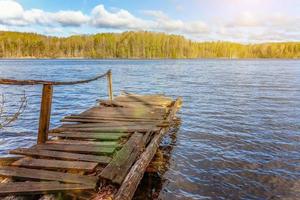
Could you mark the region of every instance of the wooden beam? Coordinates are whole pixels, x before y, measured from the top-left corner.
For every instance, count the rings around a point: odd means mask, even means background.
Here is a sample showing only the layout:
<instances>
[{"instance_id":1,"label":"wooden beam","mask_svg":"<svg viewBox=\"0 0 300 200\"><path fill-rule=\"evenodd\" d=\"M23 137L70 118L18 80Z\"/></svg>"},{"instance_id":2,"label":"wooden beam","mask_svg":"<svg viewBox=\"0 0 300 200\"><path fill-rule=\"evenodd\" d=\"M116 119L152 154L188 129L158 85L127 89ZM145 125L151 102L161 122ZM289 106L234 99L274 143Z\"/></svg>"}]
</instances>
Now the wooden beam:
<instances>
[{"instance_id":1,"label":"wooden beam","mask_svg":"<svg viewBox=\"0 0 300 200\"><path fill-rule=\"evenodd\" d=\"M42 97L41 104L40 112L39 125L37 144L42 144L46 142L48 138L48 134L50 121L51 110L52 98L53 91L53 87L54 86L45 84L46 85L43 85Z\"/></svg>"},{"instance_id":2,"label":"wooden beam","mask_svg":"<svg viewBox=\"0 0 300 200\"><path fill-rule=\"evenodd\" d=\"M137 132L133 134L120 151L119 150L115 156L114 156L112 160L104 169L101 173L100 176L113 182L114 183L121 184L125 177L128 171L139 155L144 145L143 144L143 140L144 134Z\"/></svg>"},{"instance_id":3,"label":"wooden beam","mask_svg":"<svg viewBox=\"0 0 300 200\"><path fill-rule=\"evenodd\" d=\"M140 159L136 161L134 165L129 172L126 177L113 200L131 200L137 188L138 184L141 180L146 169L155 154L157 149L166 130L162 130L160 134L158 134L153 138L148 146L145 151L141 154Z\"/></svg>"}]
</instances>

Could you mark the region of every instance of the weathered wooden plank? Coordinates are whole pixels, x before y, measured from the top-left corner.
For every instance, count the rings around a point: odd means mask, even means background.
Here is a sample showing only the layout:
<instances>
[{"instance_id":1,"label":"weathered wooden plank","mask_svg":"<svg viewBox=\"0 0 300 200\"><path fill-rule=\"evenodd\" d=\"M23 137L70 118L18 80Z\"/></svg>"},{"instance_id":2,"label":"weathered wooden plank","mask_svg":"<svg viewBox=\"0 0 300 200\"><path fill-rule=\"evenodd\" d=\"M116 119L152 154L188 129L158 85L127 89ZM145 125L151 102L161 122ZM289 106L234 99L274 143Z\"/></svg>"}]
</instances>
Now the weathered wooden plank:
<instances>
[{"instance_id":1,"label":"weathered wooden plank","mask_svg":"<svg viewBox=\"0 0 300 200\"><path fill-rule=\"evenodd\" d=\"M65 132L78 132L82 131L87 132L91 132L96 133L94 132L101 133L129 133L137 131L138 132L146 132L150 129L154 131L158 131L159 129L159 128L151 126L132 126L128 127L124 126L120 126L118 127L93 127L75 128L66 128L62 127L56 128L51 130L50 133Z\"/></svg>"},{"instance_id":2,"label":"weathered wooden plank","mask_svg":"<svg viewBox=\"0 0 300 200\"><path fill-rule=\"evenodd\" d=\"M123 114L127 115L134 114L133 110L134 111L143 111L147 112L151 111L155 111L159 112L165 110L161 107L157 108L150 105L143 105L143 102L132 102L133 103L137 103L138 106L136 107L121 107L119 106L115 107L97 106L92 107L85 111L81 112L81 114L83 114L95 112L109 113L116 114ZM132 103L130 102L129 102L125 104L127 104ZM122 104L125 102L121 102ZM117 101L112 101L115 102ZM144 106L141 106L142 105Z\"/></svg>"},{"instance_id":3,"label":"weathered wooden plank","mask_svg":"<svg viewBox=\"0 0 300 200\"><path fill-rule=\"evenodd\" d=\"M120 151L119 150L115 156L114 156L112 160L104 169L101 173L100 176L103 178L110 180L114 183L121 184L130 168L140 153L142 148L143 148L143 140L144 134L137 132L133 134Z\"/></svg>"},{"instance_id":4,"label":"weathered wooden plank","mask_svg":"<svg viewBox=\"0 0 300 200\"><path fill-rule=\"evenodd\" d=\"M85 113L87 114L71 115L72 116L89 117L105 118L109 118L124 119L141 120L162 120L164 119L164 115L162 114L156 116L146 115L148 114L142 115L128 115L112 114L108 114L110 115L103 113Z\"/></svg>"},{"instance_id":5,"label":"weathered wooden plank","mask_svg":"<svg viewBox=\"0 0 300 200\"><path fill-rule=\"evenodd\" d=\"M105 147L108 146L116 147L118 146L118 142L114 141L94 141L78 140L62 140L58 139L60 140L50 140L45 143L50 144L71 144L78 145L78 144L82 145L99 146Z\"/></svg>"},{"instance_id":6,"label":"weathered wooden plank","mask_svg":"<svg viewBox=\"0 0 300 200\"><path fill-rule=\"evenodd\" d=\"M110 162L111 160L111 158L106 156L101 156L82 154L74 153L62 152L58 151L44 150L23 148L19 148L9 152L10 154L23 155L30 156L34 156L46 158L51 158L67 160L84 161L101 163L102 164L106 164Z\"/></svg>"},{"instance_id":7,"label":"weathered wooden plank","mask_svg":"<svg viewBox=\"0 0 300 200\"><path fill-rule=\"evenodd\" d=\"M54 136L66 138L74 138L87 139L91 139L108 141L117 140L123 137L129 136L128 135L128 133L100 133L82 132L62 132L58 133L51 133L48 135Z\"/></svg>"},{"instance_id":8,"label":"weathered wooden plank","mask_svg":"<svg viewBox=\"0 0 300 200\"><path fill-rule=\"evenodd\" d=\"M66 123L60 126L60 128L81 128L98 127L107 127L111 128L120 127L124 127L128 128L129 127L144 126L148 127L151 126L155 126L163 123L147 122L111 122L109 123L88 123L70 124L66 124Z\"/></svg>"},{"instance_id":9,"label":"weathered wooden plank","mask_svg":"<svg viewBox=\"0 0 300 200\"><path fill-rule=\"evenodd\" d=\"M162 115L165 114L165 111L160 109L148 109L139 107L137 108L129 108L109 107L94 107L92 108L79 114L81 116L89 116L115 118L123 118L142 119L162 119Z\"/></svg>"},{"instance_id":10,"label":"weathered wooden plank","mask_svg":"<svg viewBox=\"0 0 300 200\"><path fill-rule=\"evenodd\" d=\"M90 190L94 190L95 188L94 186L81 184L66 184L54 181L40 182L31 182L27 181L25 182L15 182L0 184L0 196L13 195L28 195L39 194L52 193L65 191L69 191L69 190L73 191Z\"/></svg>"},{"instance_id":11,"label":"weathered wooden plank","mask_svg":"<svg viewBox=\"0 0 300 200\"><path fill-rule=\"evenodd\" d=\"M60 172L52 171L45 170L31 169L16 167L0 167L0 176L9 177L26 178L31 179L44 180L48 180L64 182L71 183L78 183L95 187L97 182L97 177L74 174Z\"/></svg>"},{"instance_id":12,"label":"weathered wooden plank","mask_svg":"<svg viewBox=\"0 0 300 200\"><path fill-rule=\"evenodd\" d=\"M156 96L134 95L122 95L115 98L114 101L119 102L141 102L146 105L153 105L166 106L170 106L173 100L171 98L164 96Z\"/></svg>"},{"instance_id":13,"label":"weathered wooden plank","mask_svg":"<svg viewBox=\"0 0 300 200\"><path fill-rule=\"evenodd\" d=\"M14 163L10 164L13 166L20 167L35 168L54 169L59 169L78 170L82 170L90 172L93 171L98 164L98 163L93 162L73 161L52 160L46 159L38 159L27 157L14 162Z\"/></svg>"},{"instance_id":14,"label":"weathered wooden plank","mask_svg":"<svg viewBox=\"0 0 300 200\"><path fill-rule=\"evenodd\" d=\"M146 104L142 102L132 101L126 101L128 102L123 101L119 101L99 100L101 106L110 107L108 106L116 107L131 108L148 109L156 109L160 110L165 111L169 108L164 105L162 105L156 104L157 105Z\"/></svg>"},{"instance_id":15,"label":"weathered wooden plank","mask_svg":"<svg viewBox=\"0 0 300 200\"><path fill-rule=\"evenodd\" d=\"M0 157L0 166L8 166L12 163L22 158L23 157L17 156L19 157L13 156L15 157Z\"/></svg>"},{"instance_id":16,"label":"weathered wooden plank","mask_svg":"<svg viewBox=\"0 0 300 200\"><path fill-rule=\"evenodd\" d=\"M70 115L72 116L67 116L60 121L73 122L95 122L93 121L100 122L121 122L155 122L153 123L163 122L161 123L165 122L165 120L157 119L144 119L134 118L136 119L128 118L122 118L110 117L92 116L86 116L74 115ZM78 121L75 121L76 120Z\"/></svg>"},{"instance_id":17,"label":"weathered wooden plank","mask_svg":"<svg viewBox=\"0 0 300 200\"><path fill-rule=\"evenodd\" d=\"M113 154L116 148L114 147L102 147L98 146L82 145L78 145L60 144L42 144L40 145L36 145L32 147L35 149L51 150L58 151L73 152L82 153L101 154Z\"/></svg>"}]
</instances>

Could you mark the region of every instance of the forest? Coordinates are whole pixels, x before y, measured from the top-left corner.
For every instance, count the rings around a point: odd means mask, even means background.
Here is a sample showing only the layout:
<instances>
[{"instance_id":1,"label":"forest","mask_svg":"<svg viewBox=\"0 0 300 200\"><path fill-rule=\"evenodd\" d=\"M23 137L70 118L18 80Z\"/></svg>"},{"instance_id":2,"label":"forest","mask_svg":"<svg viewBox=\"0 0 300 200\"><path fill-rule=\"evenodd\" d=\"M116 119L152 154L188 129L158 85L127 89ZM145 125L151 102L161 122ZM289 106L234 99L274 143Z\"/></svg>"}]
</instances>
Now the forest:
<instances>
[{"instance_id":1,"label":"forest","mask_svg":"<svg viewBox=\"0 0 300 200\"><path fill-rule=\"evenodd\" d=\"M300 42L269 43L255 44L242 44L222 41L204 42L196 42L179 35L171 35L163 33L149 32L145 31L137 32L109 33L102 33L91 35L76 35L68 37L58 37L48 36L32 33L28 33L0 31L0 58L100 58L104 58L111 59L115 58L126 59L157 59L170 58L174 59L185 58L227 58L231 59L246 58L300 58Z\"/></svg>"}]
</instances>

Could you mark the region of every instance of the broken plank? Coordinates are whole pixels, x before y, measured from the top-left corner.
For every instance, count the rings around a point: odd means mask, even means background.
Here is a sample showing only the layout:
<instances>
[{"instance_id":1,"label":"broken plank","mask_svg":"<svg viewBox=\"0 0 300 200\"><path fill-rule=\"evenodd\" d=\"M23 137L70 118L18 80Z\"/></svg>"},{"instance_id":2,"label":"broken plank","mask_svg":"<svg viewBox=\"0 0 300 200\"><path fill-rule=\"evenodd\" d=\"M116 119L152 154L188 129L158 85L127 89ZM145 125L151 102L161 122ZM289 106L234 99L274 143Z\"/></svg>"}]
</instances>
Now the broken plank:
<instances>
[{"instance_id":1,"label":"broken plank","mask_svg":"<svg viewBox=\"0 0 300 200\"><path fill-rule=\"evenodd\" d=\"M97 177L74 174L60 172L44 170L35 169L31 169L16 167L0 167L0 176L9 177L24 178L42 180L48 180L64 182L71 183L78 183L95 187L97 182Z\"/></svg>"},{"instance_id":2,"label":"broken plank","mask_svg":"<svg viewBox=\"0 0 300 200\"><path fill-rule=\"evenodd\" d=\"M94 190L94 186L87 185L81 184L66 184L54 181L41 182L37 182L28 181L24 182L12 182L8 183L0 184L0 196L13 195L28 195L39 194L52 193L65 191L69 191Z\"/></svg>"},{"instance_id":3,"label":"broken plank","mask_svg":"<svg viewBox=\"0 0 300 200\"><path fill-rule=\"evenodd\" d=\"M75 138L88 139L103 140L107 141L116 140L120 139L120 138L128 136L128 133L100 133L82 132L62 132L58 133L49 133L50 136L54 136L68 138Z\"/></svg>"},{"instance_id":4,"label":"broken plank","mask_svg":"<svg viewBox=\"0 0 300 200\"><path fill-rule=\"evenodd\" d=\"M73 152L82 153L101 154L113 154L116 148L114 147L102 147L98 146L82 145L78 145L60 144L41 144L33 146L34 149L38 149L51 150L58 151Z\"/></svg>"},{"instance_id":5,"label":"broken plank","mask_svg":"<svg viewBox=\"0 0 300 200\"><path fill-rule=\"evenodd\" d=\"M77 170L82 170L90 172L93 171L98 164L98 163L93 162L73 161L52 160L46 159L38 159L27 157L14 162L14 163L10 164L13 166L20 167L35 168L54 169L58 169Z\"/></svg>"},{"instance_id":6,"label":"broken plank","mask_svg":"<svg viewBox=\"0 0 300 200\"><path fill-rule=\"evenodd\" d=\"M143 140L144 134L137 132L133 134L120 151L117 152L117 153L113 158L111 162L106 166L102 172L101 171L100 177L110 180L114 183L121 184L130 168L137 158L139 154L140 154L143 147Z\"/></svg>"},{"instance_id":7,"label":"broken plank","mask_svg":"<svg viewBox=\"0 0 300 200\"><path fill-rule=\"evenodd\" d=\"M84 161L101 163L102 164L106 164L110 162L111 160L111 158L106 156L100 156L83 154L73 153L63 152L47 150L36 149L24 148L19 148L8 152L11 154L22 155L31 156L35 156L40 157L60 159L67 160Z\"/></svg>"}]
</instances>

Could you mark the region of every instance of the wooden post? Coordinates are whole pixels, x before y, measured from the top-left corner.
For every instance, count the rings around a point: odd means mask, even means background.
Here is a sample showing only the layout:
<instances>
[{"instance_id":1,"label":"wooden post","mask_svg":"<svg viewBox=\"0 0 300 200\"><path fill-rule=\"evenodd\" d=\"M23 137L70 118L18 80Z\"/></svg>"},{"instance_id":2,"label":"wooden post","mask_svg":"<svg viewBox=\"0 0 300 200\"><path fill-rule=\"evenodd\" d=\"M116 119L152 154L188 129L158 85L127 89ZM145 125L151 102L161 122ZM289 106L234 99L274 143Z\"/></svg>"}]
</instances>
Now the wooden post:
<instances>
[{"instance_id":1,"label":"wooden post","mask_svg":"<svg viewBox=\"0 0 300 200\"><path fill-rule=\"evenodd\" d=\"M40 113L39 126L37 143L40 144L42 144L46 142L48 138L48 134L50 122L51 106L52 102L53 86L54 85L48 84L44 84L43 87L42 96Z\"/></svg>"},{"instance_id":2,"label":"wooden post","mask_svg":"<svg viewBox=\"0 0 300 200\"><path fill-rule=\"evenodd\" d=\"M110 101L114 100L113 99L113 95L112 84L112 73L110 69L107 74L108 86L108 92Z\"/></svg>"}]
</instances>

